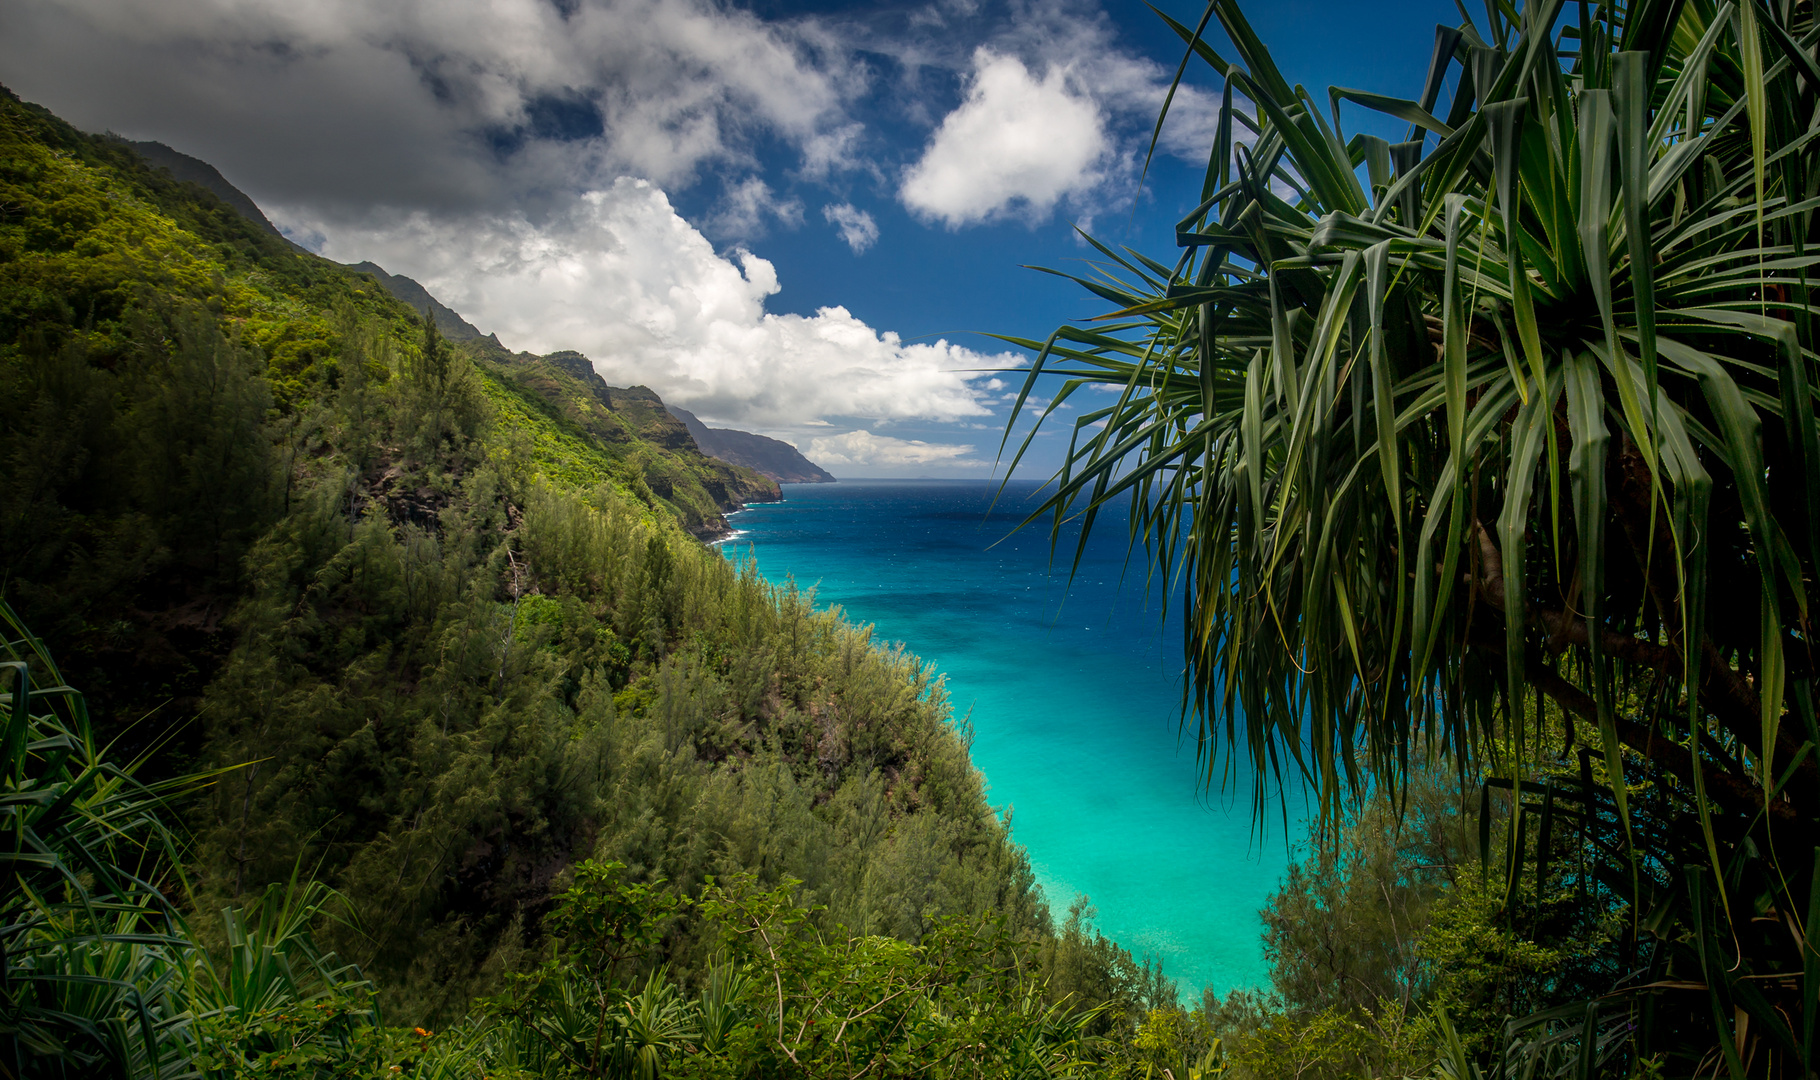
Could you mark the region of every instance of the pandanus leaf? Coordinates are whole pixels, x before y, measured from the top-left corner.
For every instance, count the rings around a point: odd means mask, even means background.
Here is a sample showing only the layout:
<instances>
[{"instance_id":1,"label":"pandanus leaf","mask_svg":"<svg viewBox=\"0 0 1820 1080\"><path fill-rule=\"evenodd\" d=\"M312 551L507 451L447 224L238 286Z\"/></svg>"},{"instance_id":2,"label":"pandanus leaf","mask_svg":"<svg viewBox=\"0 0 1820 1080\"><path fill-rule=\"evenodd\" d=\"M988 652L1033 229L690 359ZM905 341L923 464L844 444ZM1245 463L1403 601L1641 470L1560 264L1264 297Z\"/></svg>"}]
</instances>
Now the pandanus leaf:
<instances>
[{"instance_id":1,"label":"pandanus leaf","mask_svg":"<svg viewBox=\"0 0 1820 1080\"><path fill-rule=\"evenodd\" d=\"M1784 641L1808 648L1808 583L1820 576L1820 430L1815 421L1812 221L1820 172L1820 24L1801 6L1642 0L1626 5L1488 2L1483 19L1436 32L1418 97L1333 87L1322 109L1285 79L1234 3L1214 0L1198 27L1168 23L1223 84L1223 108L1198 207L1177 226L1175 265L1096 248L1106 265L1087 286L1118 309L1092 332L1073 326L1039 347L1038 365L1066 380L1057 399L1100 383L1117 401L1082 413L1104 429L1075 428L1046 514L1092 517L1131 491L1130 534L1184 587L1188 703L1203 750L1247 753L1259 778L1301 767L1330 819L1341 789L1395 788L1413 753L1445 747L1465 775L1548 705L1596 722L1604 782L1582 773L1588 849L1602 886L1643 905L1642 876L1694 858L1712 866L1712 881L1687 900L1721 923L1733 917L1727 885L1740 858L1790 866L1751 822L1815 813L1820 780L1786 727L1820 741L1808 664L1784 656ZM1687 799L1694 809L1667 827L1686 848L1627 856L1661 840L1660 818L1638 831L1630 781L1643 770L1645 799ZM1361 107L1410 124L1407 142L1344 135L1342 120ZM1613 1046L1605 1011L1573 1023ZM1801 906L1799 865L1775 903ZM1521 813L1510 819L1510 858L1521 858ZM1440 100L1454 63L1462 68L1451 103ZM1207 45L1216 21L1231 44Z\"/></svg>"}]
</instances>

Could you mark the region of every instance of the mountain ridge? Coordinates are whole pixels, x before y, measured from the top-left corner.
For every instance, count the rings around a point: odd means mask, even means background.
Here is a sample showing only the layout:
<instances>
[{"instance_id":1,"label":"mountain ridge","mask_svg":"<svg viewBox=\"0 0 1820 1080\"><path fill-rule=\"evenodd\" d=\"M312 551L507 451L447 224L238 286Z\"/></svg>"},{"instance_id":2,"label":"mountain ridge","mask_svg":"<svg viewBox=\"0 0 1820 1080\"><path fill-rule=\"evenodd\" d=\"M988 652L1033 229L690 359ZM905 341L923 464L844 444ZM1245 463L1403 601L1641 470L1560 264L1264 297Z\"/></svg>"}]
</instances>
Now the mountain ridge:
<instances>
[{"instance_id":1,"label":"mountain ridge","mask_svg":"<svg viewBox=\"0 0 1820 1080\"><path fill-rule=\"evenodd\" d=\"M206 161L181 152L161 142L122 140L151 167L167 171L179 182L195 184L209 191L243 216L274 236L283 237L283 233L264 214L252 199L229 182L221 172Z\"/></svg>"},{"instance_id":2,"label":"mountain ridge","mask_svg":"<svg viewBox=\"0 0 1820 1080\"><path fill-rule=\"evenodd\" d=\"M699 453L734 466L751 469L778 483L832 483L836 479L801 455L795 447L780 440L734 429L707 428L691 413L663 402L649 387L629 388L652 398L680 422ZM152 168L165 170L177 181L201 186L249 221L299 251L308 251L287 238L264 214L253 199L232 184L211 164L160 142L121 140ZM434 322L439 333L459 346L475 342L488 342L494 348L482 350L488 357L532 355L511 353L493 334L485 334L412 277L392 273L370 260L345 265L351 270L372 276L392 295ZM582 353L564 349L543 357L596 392L606 408L613 409L610 388ZM765 493L757 492L750 501L765 501ZM680 443L665 448L677 451L684 449Z\"/></svg>"},{"instance_id":3,"label":"mountain ridge","mask_svg":"<svg viewBox=\"0 0 1820 1080\"><path fill-rule=\"evenodd\" d=\"M0 87L0 595L11 640L43 641L59 655L33 705L80 685L98 738L131 767L115 773L82 763L88 793L203 770L181 787L186 843L153 850L123 824L118 850L152 881L186 884L138 923L103 908L109 929L153 927L165 949L174 910L246 908L305 873L330 890L347 917L320 921L322 951L359 963L360 1008L375 997L404 1021L453 1028L476 1000L511 990L565 932L548 918L592 860L624 868L637 887L693 893L746 874L799 893L816 932L841 942L845 925L915 943L944 915L1009 917L1017 932L1046 943L1052 925L1027 860L989 804L940 680L914 656L683 534L717 482L776 488L759 474L701 456L686 428L646 388L606 389L583 356L510 354L489 338L454 344L371 278L288 245L205 189L153 168L120 140L85 134ZM639 958L645 974L701 984L722 942L712 923L675 919ZM145 996L97 998L91 1030L119 1031L176 967L142 951L110 969L145 973ZM273 1063L261 1023L177 1003L165 1015L225 1019L217 1061ZM428 1032L370 1028L373 1067L305 1070L398 1076L398 1048L427 1043ZM87 972L122 955L65 934ZM30 964L12 947L0 959L9 980ZM0 1017L17 1030L18 995L7 994ZM26 1066L3 1039L13 1075L50 1072ZM159 855L184 858L189 877L168 873ZM34 741L29 757L68 759ZM782 1075L771 1068L692 1075ZM97 1075L84 1059L59 1075Z\"/></svg>"},{"instance_id":4,"label":"mountain ridge","mask_svg":"<svg viewBox=\"0 0 1820 1080\"><path fill-rule=\"evenodd\" d=\"M420 314L433 319L439 331L450 341L461 343L494 336L484 334L453 309L443 304L420 283L406 276L392 274L370 260L346 265L354 271L374 276L394 297L417 309Z\"/></svg>"},{"instance_id":5,"label":"mountain ridge","mask_svg":"<svg viewBox=\"0 0 1820 1080\"><path fill-rule=\"evenodd\" d=\"M833 483L838 479L810 461L794 446L781 440L734 429L708 427L690 411L674 405L667 405L668 411L684 423L698 446L711 457L757 470L778 483Z\"/></svg>"}]
</instances>

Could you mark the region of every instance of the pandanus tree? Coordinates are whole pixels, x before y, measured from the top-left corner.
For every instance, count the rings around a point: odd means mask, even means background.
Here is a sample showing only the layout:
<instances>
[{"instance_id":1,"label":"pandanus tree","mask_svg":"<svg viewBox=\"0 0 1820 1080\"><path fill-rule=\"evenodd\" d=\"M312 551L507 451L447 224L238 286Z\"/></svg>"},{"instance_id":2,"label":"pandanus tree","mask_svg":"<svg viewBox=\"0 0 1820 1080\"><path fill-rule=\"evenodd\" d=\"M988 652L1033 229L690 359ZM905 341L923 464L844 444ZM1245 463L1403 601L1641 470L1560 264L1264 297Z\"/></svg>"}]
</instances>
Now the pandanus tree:
<instances>
[{"instance_id":1,"label":"pandanus tree","mask_svg":"<svg viewBox=\"0 0 1820 1080\"><path fill-rule=\"evenodd\" d=\"M1080 402L1064 464L1040 516L1092 526L1104 510L1129 507L1130 535L1182 591L1187 705L1206 761L1261 775L1299 773L1330 820L1365 790L1395 790L1412 762L1438 755L1493 778L1511 883L1571 851L1581 891L1623 915L1611 997L1508 1027L1506 1064L1592 1066L1657 1054L1677 1072L1811 1076L1820 981L1815 619L1820 613L1820 442L1815 409L1815 212L1820 209L1820 25L1806 0L1634 0L1630 4L1487 1L1484 16L1438 29L1417 99L1332 87L1324 101L1285 79L1232 0L1213 0L1196 27L1168 21L1224 88L1200 205L1178 226L1174 264L1095 244L1108 261L1080 282L1115 308L1104 318L1021 343L1037 354L1016 412L1035 413L1039 379L1062 378L1035 427ZM1404 143L1344 131L1342 105L1411 125ZM1523 771L1539 746L1578 768Z\"/></svg>"}]
</instances>

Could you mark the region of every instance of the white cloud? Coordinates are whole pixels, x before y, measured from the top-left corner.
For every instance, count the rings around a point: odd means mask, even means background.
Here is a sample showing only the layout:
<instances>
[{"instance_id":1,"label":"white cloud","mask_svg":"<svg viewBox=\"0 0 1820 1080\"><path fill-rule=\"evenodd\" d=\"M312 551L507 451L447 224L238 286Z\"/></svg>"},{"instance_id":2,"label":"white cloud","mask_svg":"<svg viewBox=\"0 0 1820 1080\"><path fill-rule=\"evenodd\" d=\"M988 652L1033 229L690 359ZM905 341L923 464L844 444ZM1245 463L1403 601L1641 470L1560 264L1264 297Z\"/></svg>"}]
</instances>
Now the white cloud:
<instances>
[{"instance_id":1,"label":"white cloud","mask_svg":"<svg viewBox=\"0 0 1820 1080\"><path fill-rule=\"evenodd\" d=\"M708 223L710 230L724 237L755 239L764 235L769 218L788 228L800 227L803 222L803 204L797 199L779 199L766 182L758 176L751 176L729 188L718 211Z\"/></svg>"},{"instance_id":2,"label":"white cloud","mask_svg":"<svg viewBox=\"0 0 1820 1080\"><path fill-rule=\"evenodd\" d=\"M943 120L920 159L907 173L899 195L913 212L955 227L1011 214L1035 221L1045 219L1062 198L1085 193L1103 182L1112 147L1099 106L1071 85L1068 71L1056 65L1039 81L1019 59L982 47L975 53L973 78L964 102Z\"/></svg>"},{"instance_id":3,"label":"white cloud","mask_svg":"<svg viewBox=\"0 0 1820 1080\"><path fill-rule=\"evenodd\" d=\"M902 120L939 107L923 67L966 75L970 88L900 180L903 201L926 218L953 226L1004 215L1040 219L1064 203L1084 214L1121 199L1137 139L1147 134L1172 70L1126 50L1098 0L1010 0L1006 5L936 0L925 18L840 12L769 19L716 0L1 0L0 68L9 87L85 128L161 140L212 163L265 208L308 206L319 219L383 212L540 214L623 174L644 177L674 192L706 176L750 177L728 191L786 170L795 185L857 170L883 180L895 166L879 132L864 125L882 103ZM1211 97L1191 86L1176 98L1164 149L1203 161L1211 130ZM775 208L730 199L706 225L717 238L754 238L769 224L791 224L791 201L772 197Z\"/></svg>"},{"instance_id":4,"label":"white cloud","mask_svg":"<svg viewBox=\"0 0 1820 1080\"><path fill-rule=\"evenodd\" d=\"M1007 218L1039 223L1064 204L1083 220L1104 208L1128 203L1159 111L1168 95L1174 69L1125 50L1103 9L1077 0L1013 0L1014 17L1003 32L973 51L965 98L937 126L917 162L906 173L898 195L918 215L953 227ZM1177 86L1157 151L1203 165L1217 129L1218 99L1196 84Z\"/></svg>"},{"instance_id":5,"label":"white cloud","mask_svg":"<svg viewBox=\"0 0 1820 1080\"><path fill-rule=\"evenodd\" d=\"M870 213L859 209L848 202L824 207L823 214L826 220L836 227L842 238L856 254L862 253L876 242L879 232L876 222Z\"/></svg>"},{"instance_id":6,"label":"white cloud","mask_svg":"<svg viewBox=\"0 0 1820 1080\"><path fill-rule=\"evenodd\" d=\"M862 467L900 468L912 466L972 465L977 463L964 459L975 450L972 445L943 444L879 435L863 429L836 436L814 438L807 456L825 468Z\"/></svg>"},{"instance_id":7,"label":"white cloud","mask_svg":"<svg viewBox=\"0 0 1820 1080\"><path fill-rule=\"evenodd\" d=\"M1021 56L1032 66L1047 69L1059 66L1069 71L1077 86L1106 112L1128 125L1127 151L1136 153L1146 148L1176 69L1127 50L1103 7L1089 0L1012 0L1018 15L998 43L1001 51ZM1218 97L1189 81L1177 88L1158 148L1197 166L1204 164L1216 133ZM1187 71L1197 74L1202 68L1195 63Z\"/></svg>"},{"instance_id":8,"label":"white cloud","mask_svg":"<svg viewBox=\"0 0 1820 1080\"><path fill-rule=\"evenodd\" d=\"M978 369L1014 366L1023 361L1009 354L985 355L948 342L905 343L895 333L875 331L842 307L825 307L812 316L767 313L764 300L780 290L772 263L742 249L721 257L705 237L675 213L663 191L648 182L623 177L610 187L586 193L565 210L537 223L520 214L452 220L417 213L396 226L318 228L330 238L324 254L342 261L368 260L418 279L443 302L494 332L510 347L541 352L572 348L588 354L609 383L649 385L674 404L743 425L786 429L829 417L950 420L991 415ZM286 219L290 227L308 229L312 222Z\"/></svg>"}]
</instances>

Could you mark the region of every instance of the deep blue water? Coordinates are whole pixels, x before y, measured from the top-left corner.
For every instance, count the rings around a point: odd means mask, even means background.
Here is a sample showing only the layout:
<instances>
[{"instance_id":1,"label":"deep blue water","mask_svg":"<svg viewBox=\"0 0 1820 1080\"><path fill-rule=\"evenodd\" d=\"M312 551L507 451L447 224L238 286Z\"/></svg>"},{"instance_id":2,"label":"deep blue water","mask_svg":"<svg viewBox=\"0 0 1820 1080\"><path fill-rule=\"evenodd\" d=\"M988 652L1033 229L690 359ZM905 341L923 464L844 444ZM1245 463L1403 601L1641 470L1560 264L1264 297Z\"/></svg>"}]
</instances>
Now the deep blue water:
<instances>
[{"instance_id":1,"label":"deep blue water","mask_svg":"<svg viewBox=\"0 0 1820 1080\"><path fill-rule=\"evenodd\" d=\"M752 554L767 579L817 587L818 602L841 605L855 621L874 624L881 638L903 642L946 675L957 717L971 717L974 761L987 777L992 804L1013 816L1013 837L1025 847L1058 922L1077 893L1091 897L1100 929L1139 956L1159 957L1189 996L1210 985L1218 993L1265 983L1258 912L1285 868L1287 847L1279 818L1260 840L1252 821L1248 788L1225 794L1200 787L1192 739L1179 743L1180 630L1173 613L1165 626L1153 593L1146 602L1142 555L1126 570L1123 516L1102 518L1072 586L1067 584L1068 547L1051 575L1047 526L1011 532L1030 509L1034 483L1015 483L987 517L997 484L983 481L843 481L833 485L786 485L784 503L755 505L731 519L739 533L725 546L740 559Z\"/></svg>"}]
</instances>

